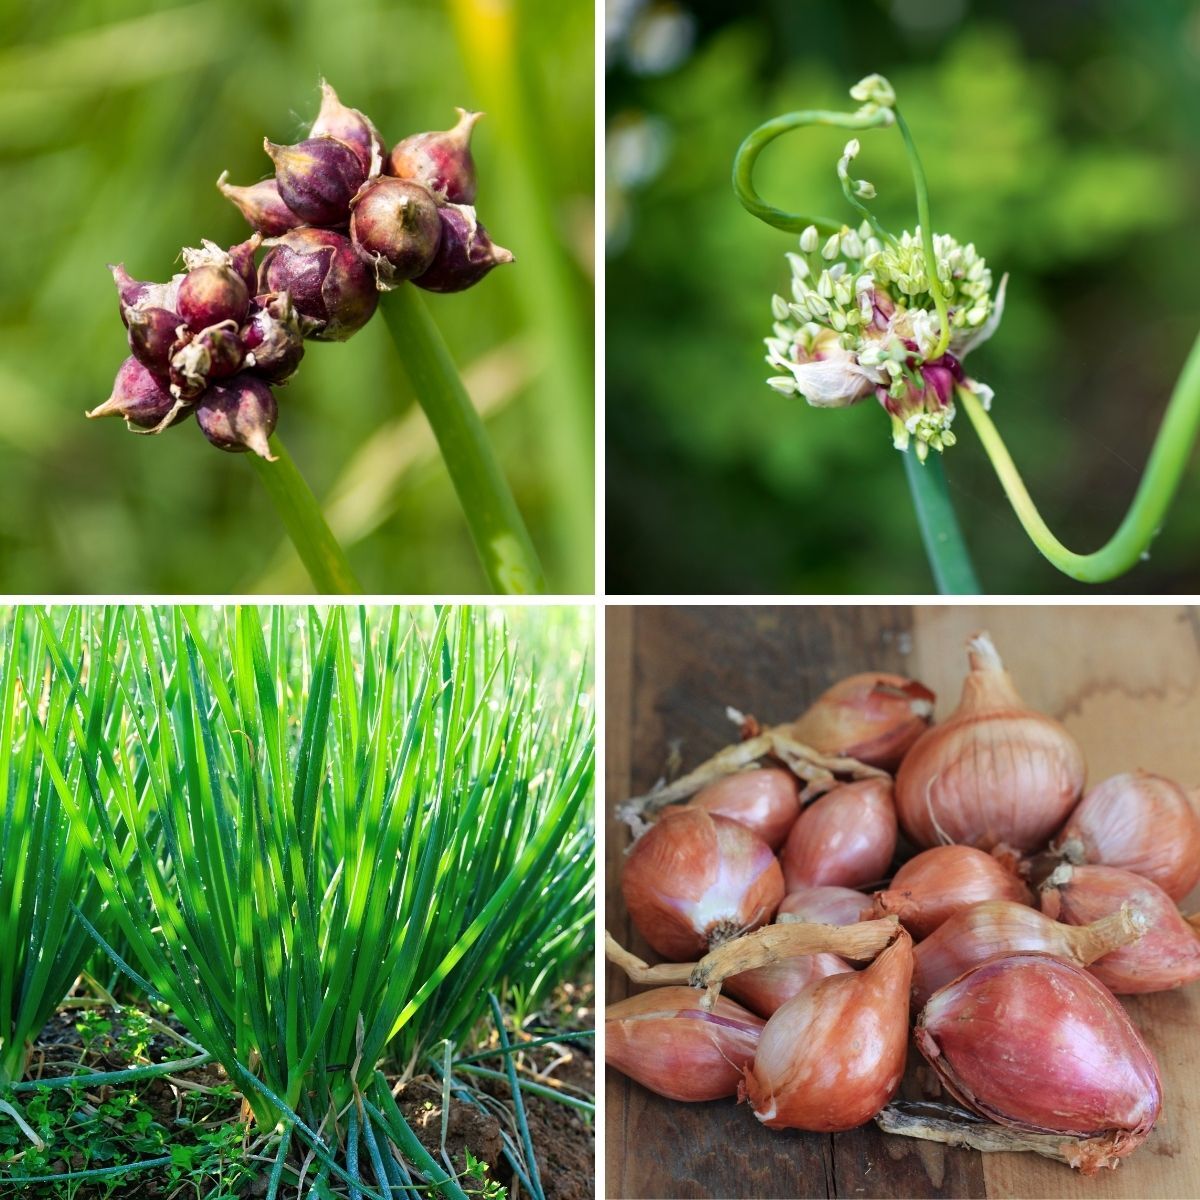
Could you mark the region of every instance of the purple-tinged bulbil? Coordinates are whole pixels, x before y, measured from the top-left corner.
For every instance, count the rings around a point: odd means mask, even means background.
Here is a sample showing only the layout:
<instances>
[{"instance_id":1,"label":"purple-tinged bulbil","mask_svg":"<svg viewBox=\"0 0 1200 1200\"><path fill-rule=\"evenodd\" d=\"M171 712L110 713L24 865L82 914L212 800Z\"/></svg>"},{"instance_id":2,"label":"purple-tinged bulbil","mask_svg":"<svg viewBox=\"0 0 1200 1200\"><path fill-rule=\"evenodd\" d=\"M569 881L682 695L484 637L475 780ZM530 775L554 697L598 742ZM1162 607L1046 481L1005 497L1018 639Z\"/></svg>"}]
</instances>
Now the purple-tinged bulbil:
<instances>
[{"instance_id":1,"label":"purple-tinged bulbil","mask_svg":"<svg viewBox=\"0 0 1200 1200\"><path fill-rule=\"evenodd\" d=\"M169 371L172 349L183 321L179 314L163 308L150 306L135 306L127 311L128 341L133 354L144 366L161 377L165 377Z\"/></svg>"},{"instance_id":2,"label":"purple-tinged bulbil","mask_svg":"<svg viewBox=\"0 0 1200 1200\"><path fill-rule=\"evenodd\" d=\"M176 275L167 283L146 282L134 280L126 271L123 264L108 264L118 290L120 311L123 323L128 327L130 315L133 310L152 307L160 307L172 311L176 311L178 291L184 275Z\"/></svg>"},{"instance_id":3,"label":"purple-tinged bulbil","mask_svg":"<svg viewBox=\"0 0 1200 1200\"><path fill-rule=\"evenodd\" d=\"M276 461L269 448L269 439L275 428L277 417L277 405L271 389L262 381L244 372L225 383L212 385L196 405L196 416L202 432L213 445L228 452L252 451L268 461Z\"/></svg>"},{"instance_id":4,"label":"purple-tinged bulbil","mask_svg":"<svg viewBox=\"0 0 1200 1200\"><path fill-rule=\"evenodd\" d=\"M507 250L492 243L484 227L477 221L474 208L468 205L447 204L438 209L443 229L439 248L429 269L413 281L418 286L431 292L446 293L462 291L477 283L496 266L514 261L514 256Z\"/></svg>"},{"instance_id":5,"label":"purple-tinged bulbil","mask_svg":"<svg viewBox=\"0 0 1200 1200\"><path fill-rule=\"evenodd\" d=\"M368 178L378 175L382 169L384 149L382 140L374 124L359 110L344 106L331 85L321 80L322 104L316 120L310 131L309 138L331 137L349 146L356 154Z\"/></svg>"},{"instance_id":6,"label":"purple-tinged bulbil","mask_svg":"<svg viewBox=\"0 0 1200 1200\"><path fill-rule=\"evenodd\" d=\"M195 333L228 320L239 324L246 316L249 304L249 288L232 265L211 265L197 265L188 272L179 288L178 311L188 325Z\"/></svg>"},{"instance_id":7,"label":"purple-tinged bulbil","mask_svg":"<svg viewBox=\"0 0 1200 1200\"><path fill-rule=\"evenodd\" d=\"M352 241L362 258L372 265L378 285L382 289L423 274L433 262L441 237L442 225L436 201L425 187L407 180L383 177L369 183L353 201L350 230Z\"/></svg>"},{"instance_id":8,"label":"purple-tinged bulbil","mask_svg":"<svg viewBox=\"0 0 1200 1200\"><path fill-rule=\"evenodd\" d=\"M174 347L170 362L171 393L182 399L193 399L200 395L210 382L229 377L241 368L244 357L244 349L239 337L237 325L231 320L193 334L186 330Z\"/></svg>"},{"instance_id":9,"label":"purple-tinged bulbil","mask_svg":"<svg viewBox=\"0 0 1200 1200\"><path fill-rule=\"evenodd\" d=\"M277 145L264 138L264 148L275 164L278 190L286 205L306 222L326 226L341 225L349 219L349 203L367 178L367 174L355 150L334 137L311 138L291 146Z\"/></svg>"},{"instance_id":10,"label":"purple-tinged bulbil","mask_svg":"<svg viewBox=\"0 0 1200 1200\"><path fill-rule=\"evenodd\" d=\"M358 256L349 239L333 231L304 227L272 240L260 266L259 292L287 292L295 309L304 319L305 335L318 340L344 341L370 320L378 303L378 291L369 269Z\"/></svg>"},{"instance_id":11,"label":"purple-tinged bulbil","mask_svg":"<svg viewBox=\"0 0 1200 1200\"><path fill-rule=\"evenodd\" d=\"M218 189L240 210L252 229L268 237L278 236L305 223L283 201L274 177L245 187L226 183L228 173L224 172L217 182Z\"/></svg>"},{"instance_id":12,"label":"purple-tinged bulbil","mask_svg":"<svg viewBox=\"0 0 1200 1200\"><path fill-rule=\"evenodd\" d=\"M260 295L252 301L250 315L240 334L241 342L246 352L245 364L260 376L274 384L282 384L295 372L304 354L303 336L297 315L288 293Z\"/></svg>"},{"instance_id":13,"label":"purple-tinged bulbil","mask_svg":"<svg viewBox=\"0 0 1200 1200\"><path fill-rule=\"evenodd\" d=\"M102 404L86 413L88 418L119 416L124 418L128 427L137 432L158 432L169 425L186 419L190 412L168 391L160 380L133 356L125 359L118 371L111 396Z\"/></svg>"},{"instance_id":14,"label":"purple-tinged bulbil","mask_svg":"<svg viewBox=\"0 0 1200 1200\"><path fill-rule=\"evenodd\" d=\"M231 264L247 287L248 295L253 297L257 288L257 265L255 261L255 255L262 243L262 236L256 231L250 238L229 248L228 255Z\"/></svg>"},{"instance_id":15,"label":"purple-tinged bulbil","mask_svg":"<svg viewBox=\"0 0 1200 1200\"><path fill-rule=\"evenodd\" d=\"M473 204L476 196L476 170L469 143L474 126L484 114L457 108L459 120L451 130L420 133L405 138L394 147L389 159L388 173L393 176L418 182L440 198L456 204Z\"/></svg>"}]
</instances>

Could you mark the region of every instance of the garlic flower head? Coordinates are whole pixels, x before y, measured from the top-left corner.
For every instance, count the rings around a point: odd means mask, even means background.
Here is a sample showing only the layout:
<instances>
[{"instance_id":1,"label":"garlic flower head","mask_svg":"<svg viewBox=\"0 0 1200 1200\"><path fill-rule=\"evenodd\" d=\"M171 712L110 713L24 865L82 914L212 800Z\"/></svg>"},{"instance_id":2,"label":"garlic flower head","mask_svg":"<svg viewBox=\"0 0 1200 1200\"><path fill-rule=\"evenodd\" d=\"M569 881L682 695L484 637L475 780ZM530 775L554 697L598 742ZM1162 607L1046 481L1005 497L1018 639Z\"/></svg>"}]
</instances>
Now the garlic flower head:
<instances>
[{"instance_id":1,"label":"garlic flower head","mask_svg":"<svg viewBox=\"0 0 1200 1200\"><path fill-rule=\"evenodd\" d=\"M792 274L790 298L777 295L772 299L773 336L766 339L768 364L779 371L767 381L779 393L800 395L814 407L845 407L873 394L891 418L894 446L905 451L911 443L922 462L931 447L940 451L953 443L954 391L962 387L979 394L985 408L991 404L992 390L964 375L961 359L995 332L1003 310L1006 276L993 294L993 275L972 244L962 245L949 235L937 234L933 238L937 275L946 303L949 332L944 351L937 354L942 332L918 229L884 240L865 219L857 229L846 226L823 241L814 225L806 228L799 238L799 252L787 254ZM839 174L862 198L874 192L868 181L848 179L848 165L859 152L857 139L850 141L838 166Z\"/></svg>"}]
</instances>

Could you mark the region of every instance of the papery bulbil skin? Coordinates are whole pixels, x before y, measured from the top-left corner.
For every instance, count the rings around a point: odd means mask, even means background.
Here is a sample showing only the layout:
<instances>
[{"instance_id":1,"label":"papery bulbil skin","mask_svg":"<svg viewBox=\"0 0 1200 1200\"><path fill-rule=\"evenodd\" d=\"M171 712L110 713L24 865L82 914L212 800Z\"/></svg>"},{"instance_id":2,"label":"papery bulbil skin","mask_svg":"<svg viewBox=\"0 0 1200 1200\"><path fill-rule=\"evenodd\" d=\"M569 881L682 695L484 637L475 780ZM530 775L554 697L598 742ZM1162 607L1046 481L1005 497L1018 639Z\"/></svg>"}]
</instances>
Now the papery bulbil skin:
<instances>
[{"instance_id":1,"label":"papery bulbil skin","mask_svg":"<svg viewBox=\"0 0 1200 1200\"><path fill-rule=\"evenodd\" d=\"M330 137L339 140L355 152L367 177L377 176L382 169L384 150L383 142L374 124L359 110L344 105L331 85L321 80L322 102L317 118L310 131L310 138Z\"/></svg>"},{"instance_id":2,"label":"papery bulbil skin","mask_svg":"<svg viewBox=\"0 0 1200 1200\"><path fill-rule=\"evenodd\" d=\"M271 389L262 381L247 373L241 373L227 382L211 386L195 406L198 424L206 437L217 448L230 452L252 451L268 461L274 461L268 441L276 426L277 406Z\"/></svg>"},{"instance_id":3,"label":"papery bulbil skin","mask_svg":"<svg viewBox=\"0 0 1200 1200\"><path fill-rule=\"evenodd\" d=\"M419 183L444 200L457 204L474 204L476 196L476 170L470 147L470 139L474 126L484 114L456 108L459 118L452 130L424 132L406 137L393 148L388 165L389 175Z\"/></svg>"},{"instance_id":4,"label":"papery bulbil skin","mask_svg":"<svg viewBox=\"0 0 1200 1200\"><path fill-rule=\"evenodd\" d=\"M110 397L102 404L86 413L89 419L111 416L122 416L130 428L142 431L157 429L177 408L177 401L164 386L163 382L131 355L123 361L118 371ZM190 415L188 410L180 408L174 424Z\"/></svg>"},{"instance_id":5,"label":"papery bulbil skin","mask_svg":"<svg viewBox=\"0 0 1200 1200\"><path fill-rule=\"evenodd\" d=\"M431 266L441 240L442 226L436 202L428 190L417 183L384 177L367 184L353 202L350 228L352 240L361 257L373 266L379 286L385 288L421 275Z\"/></svg>"},{"instance_id":6,"label":"papery bulbil skin","mask_svg":"<svg viewBox=\"0 0 1200 1200\"><path fill-rule=\"evenodd\" d=\"M227 173L223 173L216 183L219 189L240 211L252 228L267 237L275 237L304 224L303 219L295 214L285 203L280 195L276 180L272 178L247 186L232 185L227 183Z\"/></svg>"},{"instance_id":7,"label":"papery bulbil skin","mask_svg":"<svg viewBox=\"0 0 1200 1200\"><path fill-rule=\"evenodd\" d=\"M439 209L442 231L439 248L428 270L414 280L417 286L432 292L447 293L462 291L476 284L496 266L515 261L511 252L492 243L485 228L478 223L474 208L464 205L446 204Z\"/></svg>"},{"instance_id":8,"label":"papery bulbil skin","mask_svg":"<svg viewBox=\"0 0 1200 1200\"><path fill-rule=\"evenodd\" d=\"M229 321L194 334L186 331L176 344L170 363L171 390L179 398L192 399L201 394L210 382L229 377L238 371L243 363L244 351L235 322Z\"/></svg>"},{"instance_id":9,"label":"papery bulbil skin","mask_svg":"<svg viewBox=\"0 0 1200 1200\"><path fill-rule=\"evenodd\" d=\"M378 291L370 270L357 254L348 238L331 230L303 228L288 233L270 243L259 269L259 291L264 292L287 292L295 309L307 322L306 335L318 340L339 341L347 339L369 320L378 304Z\"/></svg>"},{"instance_id":10,"label":"papery bulbil skin","mask_svg":"<svg viewBox=\"0 0 1200 1200\"><path fill-rule=\"evenodd\" d=\"M122 264L108 265L118 290L120 312L123 323L128 327L131 314L135 311L153 307L163 308L169 311L177 311L179 288L184 278L182 274L175 275L166 283L162 283L134 280L125 270Z\"/></svg>"},{"instance_id":11,"label":"papery bulbil skin","mask_svg":"<svg viewBox=\"0 0 1200 1200\"><path fill-rule=\"evenodd\" d=\"M226 321L242 322L247 314L249 303L249 290L239 273L231 266L204 265L189 271L179 289L178 311L190 329L197 332Z\"/></svg>"},{"instance_id":12,"label":"papery bulbil skin","mask_svg":"<svg viewBox=\"0 0 1200 1200\"><path fill-rule=\"evenodd\" d=\"M246 363L260 376L272 383L279 384L285 382L296 370L304 354L303 336L297 315L286 293L261 295L251 302L251 311L247 322L240 332L241 341L246 353Z\"/></svg>"},{"instance_id":13,"label":"papery bulbil skin","mask_svg":"<svg viewBox=\"0 0 1200 1200\"><path fill-rule=\"evenodd\" d=\"M348 220L350 202L366 180L367 174L356 152L344 143L332 137L311 138L291 146L278 145L264 139L264 148L275 164L277 188L286 205L306 222L317 225L340 225Z\"/></svg>"}]
</instances>

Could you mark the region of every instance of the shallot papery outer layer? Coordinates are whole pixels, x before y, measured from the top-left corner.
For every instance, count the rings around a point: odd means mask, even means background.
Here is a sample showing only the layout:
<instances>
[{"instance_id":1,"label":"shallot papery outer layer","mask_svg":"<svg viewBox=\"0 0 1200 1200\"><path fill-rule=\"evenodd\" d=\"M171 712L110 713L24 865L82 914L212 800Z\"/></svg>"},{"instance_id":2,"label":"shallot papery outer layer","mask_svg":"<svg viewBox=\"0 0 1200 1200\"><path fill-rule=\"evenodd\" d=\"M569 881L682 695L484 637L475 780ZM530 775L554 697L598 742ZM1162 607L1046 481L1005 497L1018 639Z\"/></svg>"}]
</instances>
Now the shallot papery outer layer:
<instances>
[{"instance_id":1,"label":"shallot papery outer layer","mask_svg":"<svg viewBox=\"0 0 1200 1200\"><path fill-rule=\"evenodd\" d=\"M850 888L829 886L799 888L788 892L778 909L777 918L788 915L807 922L822 924L843 925L853 924L863 919L864 909L870 910L871 898Z\"/></svg>"},{"instance_id":2,"label":"shallot papery outer layer","mask_svg":"<svg viewBox=\"0 0 1200 1200\"><path fill-rule=\"evenodd\" d=\"M824 692L790 727L791 734L799 741L825 754L849 757L893 772L906 753L931 722L935 699L934 693L920 683L901 676L883 673L865 673L848 677Z\"/></svg>"},{"instance_id":3,"label":"shallot papery outer layer","mask_svg":"<svg viewBox=\"0 0 1200 1200\"><path fill-rule=\"evenodd\" d=\"M710 1012L699 1007L703 992L684 986L656 988L608 1006L605 1013L605 1061L657 1094L676 1100L693 1102L717 1099L736 1094L744 1067L753 1059L764 1021L721 994Z\"/></svg>"},{"instance_id":4,"label":"shallot papery outer layer","mask_svg":"<svg viewBox=\"0 0 1200 1200\"><path fill-rule=\"evenodd\" d=\"M767 844L741 824L698 808L682 808L667 813L635 843L624 865L621 884L627 911L645 940L663 957L674 962L690 962L727 939L771 921L785 893L780 865Z\"/></svg>"},{"instance_id":5,"label":"shallot papery outer layer","mask_svg":"<svg viewBox=\"0 0 1200 1200\"><path fill-rule=\"evenodd\" d=\"M1090 1174L1136 1149L1152 1129L1163 1102L1156 1061L1114 996L1082 968L1039 954L1021 954L993 960L975 968L935 993L921 1012L914 1033L916 1044L951 1093L970 1108L997 1123L1024 1131L1058 1133L1087 1140L1064 1146L1083 1173Z\"/></svg>"},{"instance_id":6,"label":"shallot papery outer layer","mask_svg":"<svg viewBox=\"0 0 1200 1200\"><path fill-rule=\"evenodd\" d=\"M915 947L912 992L914 1009L921 1009L933 993L973 967L992 958L1022 952L1041 952L1083 967L1137 937L1143 930L1143 919L1128 913L1126 922L1115 920L1079 927L1057 921L1032 907L1007 901L987 901L955 913Z\"/></svg>"},{"instance_id":7,"label":"shallot papery outer layer","mask_svg":"<svg viewBox=\"0 0 1200 1200\"><path fill-rule=\"evenodd\" d=\"M829 953L818 953L810 955L802 955L726 977L723 982L723 989L759 1016L766 1018L812 983L834 975L851 973L855 969L839 956Z\"/></svg>"},{"instance_id":8,"label":"shallot papery outer layer","mask_svg":"<svg viewBox=\"0 0 1200 1200\"><path fill-rule=\"evenodd\" d=\"M1042 847L1063 823L1081 792L1085 776L1084 758L1076 742L1056 720L1028 709L1017 692L988 635L982 632L968 641L970 667L958 708L947 720L923 734L902 761L896 781L896 804L900 824L910 839L922 847L954 842L989 849L1003 843L1025 853Z\"/></svg>"},{"instance_id":9,"label":"shallot papery outer layer","mask_svg":"<svg viewBox=\"0 0 1200 1200\"><path fill-rule=\"evenodd\" d=\"M1085 925L1116 911L1125 903L1146 920L1148 928L1138 941L1111 952L1087 968L1112 991L1123 995L1167 990L1200 978L1200 940L1167 894L1154 883L1130 871L1102 866L1072 867L1064 864L1055 870L1042 886L1040 900L1042 911L1053 919L1074 925Z\"/></svg>"},{"instance_id":10,"label":"shallot papery outer layer","mask_svg":"<svg viewBox=\"0 0 1200 1200\"><path fill-rule=\"evenodd\" d=\"M1140 770L1111 777L1090 790L1073 811L1051 847L1074 864L1099 864L1126 869L1153 881L1175 901L1183 899L1200 880L1200 819L1184 787L1165 777Z\"/></svg>"},{"instance_id":11,"label":"shallot papery outer layer","mask_svg":"<svg viewBox=\"0 0 1200 1200\"><path fill-rule=\"evenodd\" d=\"M792 827L780 856L787 890L824 885L852 887L874 883L886 877L896 847L897 825L891 780L872 778L837 787L809 806Z\"/></svg>"},{"instance_id":12,"label":"shallot papery outer layer","mask_svg":"<svg viewBox=\"0 0 1200 1200\"><path fill-rule=\"evenodd\" d=\"M1029 889L1011 868L994 856L968 846L950 845L931 848L913 857L898 870L888 889L876 893L873 902L875 916L895 914L916 940L926 937L957 912L983 901L1005 900L1028 905L1033 901Z\"/></svg>"},{"instance_id":13,"label":"shallot papery outer layer","mask_svg":"<svg viewBox=\"0 0 1200 1200\"><path fill-rule=\"evenodd\" d=\"M834 976L810 985L774 1013L762 1030L754 1063L745 1070L744 1092L758 1119L770 1128L795 1128L818 1132L836 1132L852 1129L871 1119L896 1093L904 1070L908 1038L908 997L912 966L912 942L904 930L865 970Z\"/></svg>"},{"instance_id":14,"label":"shallot papery outer layer","mask_svg":"<svg viewBox=\"0 0 1200 1200\"><path fill-rule=\"evenodd\" d=\"M702 789L689 801L689 806L702 808L743 824L755 833L775 851L781 846L800 814L801 808L796 780L789 771L779 768L756 768L725 777Z\"/></svg>"}]
</instances>

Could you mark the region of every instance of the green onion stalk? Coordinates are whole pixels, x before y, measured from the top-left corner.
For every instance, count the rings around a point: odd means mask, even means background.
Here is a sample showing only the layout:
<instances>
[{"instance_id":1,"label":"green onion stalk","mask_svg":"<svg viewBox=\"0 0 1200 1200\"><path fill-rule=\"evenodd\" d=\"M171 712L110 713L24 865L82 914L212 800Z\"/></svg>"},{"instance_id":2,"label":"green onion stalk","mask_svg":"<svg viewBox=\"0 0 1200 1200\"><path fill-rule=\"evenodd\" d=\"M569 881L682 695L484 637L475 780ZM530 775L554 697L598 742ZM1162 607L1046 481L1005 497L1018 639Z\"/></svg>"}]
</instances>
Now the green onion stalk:
<instances>
[{"instance_id":1,"label":"green onion stalk","mask_svg":"<svg viewBox=\"0 0 1200 1200\"><path fill-rule=\"evenodd\" d=\"M957 441L951 426L958 405L964 409L1021 524L1038 551L1061 572L1081 582L1098 583L1116 578L1144 559L1178 489L1200 427L1200 338L1194 345L1177 380L1133 502L1111 539L1086 555L1069 550L1053 535L1032 499L990 414L993 390L967 374L962 360L997 330L1003 310L1007 275L992 289L992 274L974 248L933 232L927 182L915 141L888 80L871 74L850 90L861 106L854 112L807 110L786 114L760 125L741 144L734 159L733 188L742 207L764 223L799 236L799 253L790 253L791 297L773 297L774 336L767 339L767 360L778 372L767 383L782 394L800 396L816 407L843 407L873 395L891 418L893 443L905 456L906 477L922 539L937 589L944 594L973 594L981 591L940 462L940 454ZM761 150L784 133L810 126L832 126L858 133L895 126L902 138L912 173L918 221L916 231L894 235L881 225L867 204L876 194L869 180L852 178L849 167L862 149L854 136L836 166L844 197L860 222L857 228L833 219L785 211L764 202L753 185L753 170Z\"/></svg>"}]
</instances>

